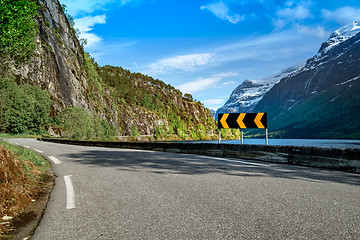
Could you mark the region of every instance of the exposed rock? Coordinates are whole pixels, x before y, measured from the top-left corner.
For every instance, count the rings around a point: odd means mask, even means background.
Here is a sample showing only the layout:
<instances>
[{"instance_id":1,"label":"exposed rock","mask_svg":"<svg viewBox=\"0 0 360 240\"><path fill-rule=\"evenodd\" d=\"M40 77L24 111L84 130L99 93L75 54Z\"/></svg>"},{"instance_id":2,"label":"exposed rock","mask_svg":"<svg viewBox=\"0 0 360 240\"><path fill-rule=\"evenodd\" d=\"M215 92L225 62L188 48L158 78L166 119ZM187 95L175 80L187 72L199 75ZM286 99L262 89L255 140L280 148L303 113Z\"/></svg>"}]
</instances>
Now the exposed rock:
<instances>
[{"instance_id":1,"label":"exposed rock","mask_svg":"<svg viewBox=\"0 0 360 240\"><path fill-rule=\"evenodd\" d=\"M36 20L39 29L39 33L35 40L36 44L36 49L32 57L29 62L18 68L12 65L10 72L16 76L16 80L18 84L26 84L37 85L50 93L53 102L52 107L52 116L56 115L60 113L68 106L77 106L85 108L89 112L95 112L108 122L118 128L120 135L125 134L130 136L131 126L136 125L141 135L154 135L157 125L165 125L167 120L163 119L157 114L142 107L132 105L124 106L116 105L114 98L113 100L109 89L103 84L97 88L93 86L85 69L85 60L84 51L74 31L70 25L62 8L58 0L37 0L40 7L38 11L39 15ZM179 109L184 109L195 122L202 122L201 118L207 119L208 114L204 107L197 103L185 101L182 97L177 96L174 100ZM144 84L148 87L152 87L142 80L140 73L138 78L131 79L137 88ZM51 135L60 136L59 130L49 129ZM153 87L153 92L165 92L162 88L158 89Z\"/></svg>"}]
</instances>

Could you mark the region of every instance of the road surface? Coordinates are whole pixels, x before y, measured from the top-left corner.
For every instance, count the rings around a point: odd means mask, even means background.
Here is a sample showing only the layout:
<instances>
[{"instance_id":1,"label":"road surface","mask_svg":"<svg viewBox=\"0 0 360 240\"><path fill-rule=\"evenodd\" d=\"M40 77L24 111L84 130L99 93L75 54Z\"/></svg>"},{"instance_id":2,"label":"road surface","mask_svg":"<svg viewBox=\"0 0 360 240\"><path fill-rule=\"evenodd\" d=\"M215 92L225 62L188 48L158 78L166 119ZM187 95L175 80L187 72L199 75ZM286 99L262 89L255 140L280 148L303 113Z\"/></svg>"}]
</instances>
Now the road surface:
<instances>
[{"instance_id":1,"label":"road surface","mask_svg":"<svg viewBox=\"0 0 360 240\"><path fill-rule=\"evenodd\" d=\"M51 239L243 239L360 239L360 175L336 171L289 165L193 155L122 149L113 149L65 145L42 142L31 139L7 139L7 141L32 149L47 157L51 161L54 172L57 176L56 183L43 218L32 239L36 240Z\"/></svg>"}]
</instances>

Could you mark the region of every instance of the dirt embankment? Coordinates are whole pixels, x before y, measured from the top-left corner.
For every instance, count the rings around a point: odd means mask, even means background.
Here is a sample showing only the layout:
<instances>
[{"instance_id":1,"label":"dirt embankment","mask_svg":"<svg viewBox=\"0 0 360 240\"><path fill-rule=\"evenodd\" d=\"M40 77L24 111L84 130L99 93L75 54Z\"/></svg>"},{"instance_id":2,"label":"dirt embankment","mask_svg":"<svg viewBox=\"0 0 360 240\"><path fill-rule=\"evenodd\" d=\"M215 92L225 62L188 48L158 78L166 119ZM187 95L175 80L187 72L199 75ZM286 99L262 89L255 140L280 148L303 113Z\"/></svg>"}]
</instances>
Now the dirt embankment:
<instances>
[{"instance_id":1,"label":"dirt embankment","mask_svg":"<svg viewBox=\"0 0 360 240\"><path fill-rule=\"evenodd\" d=\"M0 239L23 239L31 234L40 219L41 219L48 197L53 185L53 177L51 173L49 173L49 169L45 172L34 165L32 161L24 159L20 156L15 155L9 150L0 145Z\"/></svg>"}]
</instances>

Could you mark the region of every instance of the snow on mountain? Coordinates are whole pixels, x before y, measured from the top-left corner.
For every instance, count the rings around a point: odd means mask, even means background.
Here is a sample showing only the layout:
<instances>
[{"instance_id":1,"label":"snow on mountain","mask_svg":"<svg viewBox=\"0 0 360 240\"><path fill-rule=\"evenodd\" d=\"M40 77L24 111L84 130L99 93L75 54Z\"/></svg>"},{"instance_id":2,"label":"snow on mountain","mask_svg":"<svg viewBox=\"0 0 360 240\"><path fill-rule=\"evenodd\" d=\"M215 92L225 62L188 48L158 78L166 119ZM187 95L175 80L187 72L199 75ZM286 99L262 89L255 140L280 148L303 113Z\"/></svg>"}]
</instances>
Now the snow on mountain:
<instances>
[{"instance_id":1,"label":"snow on mountain","mask_svg":"<svg viewBox=\"0 0 360 240\"><path fill-rule=\"evenodd\" d=\"M342 59L344 54L347 56L350 51L354 51L353 46L359 43L357 41L353 42L352 39L360 33L360 22L354 20L354 22L338 29L331 34L327 41L323 42L317 54L313 57L307 60L305 66L298 72L300 73L316 69L321 70L326 65L330 62L337 60L338 68L342 68L347 69L343 65L350 61L356 61L359 59L355 59L355 54L350 54L348 59L346 59L346 62L339 60ZM342 81L348 80L347 78Z\"/></svg>"},{"instance_id":2,"label":"snow on mountain","mask_svg":"<svg viewBox=\"0 0 360 240\"><path fill-rule=\"evenodd\" d=\"M358 21L354 21L354 22L343 27L337 30L332 33L327 41L323 43L320 49L318 54L321 53L325 53L335 46L351 38L360 32L360 24Z\"/></svg>"},{"instance_id":3,"label":"snow on mountain","mask_svg":"<svg viewBox=\"0 0 360 240\"><path fill-rule=\"evenodd\" d=\"M360 31L358 23L354 23L341 28L335 31L327 41L323 43L318 53L313 57L308 59L304 67L299 70L296 74L290 75L284 78L270 89L257 104L254 110L256 112L267 112L270 117L272 131L284 138L359 138L360 134L359 128L360 124L359 100L360 84Z\"/></svg>"},{"instance_id":4,"label":"snow on mountain","mask_svg":"<svg viewBox=\"0 0 360 240\"><path fill-rule=\"evenodd\" d=\"M256 105L262 98L266 92L267 92L277 83L283 78L292 74L296 74L298 72L301 65L295 65L297 66L292 66L274 75L264 78L260 80L246 80L233 91L229 99L225 104L225 105L218 109L216 113L218 114L221 113L244 112L250 112L254 109Z\"/></svg>"},{"instance_id":5,"label":"snow on mountain","mask_svg":"<svg viewBox=\"0 0 360 240\"><path fill-rule=\"evenodd\" d=\"M284 86L289 79L299 78L305 80L304 87L301 81L292 83L287 93L291 92L304 91L304 93L294 94L293 98L288 101L295 105L299 99L295 101L295 96L301 96L309 94L312 95L316 94L318 90L333 84L340 84L349 80L353 80L360 75L354 73L352 65L359 61L357 58L357 52L353 52L358 41L350 40L360 33L360 22L355 22L340 28L332 33L328 39L321 45L320 49L316 55L306 61L306 64L293 66L286 69L277 74L258 80L246 80L234 90L225 105L218 109L216 113L247 112L252 112L258 104L263 98L265 94L282 80ZM329 77L325 74L329 72L329 68L342 70L335 75L340 76L343 70L349 73L342 78ZM326 76L318 79L314 74L324 73ZM277 94L282 96L285 93L279 92ZM321 81L324 77L326 77L326 81Z\"/></svg>"}]
</instances>

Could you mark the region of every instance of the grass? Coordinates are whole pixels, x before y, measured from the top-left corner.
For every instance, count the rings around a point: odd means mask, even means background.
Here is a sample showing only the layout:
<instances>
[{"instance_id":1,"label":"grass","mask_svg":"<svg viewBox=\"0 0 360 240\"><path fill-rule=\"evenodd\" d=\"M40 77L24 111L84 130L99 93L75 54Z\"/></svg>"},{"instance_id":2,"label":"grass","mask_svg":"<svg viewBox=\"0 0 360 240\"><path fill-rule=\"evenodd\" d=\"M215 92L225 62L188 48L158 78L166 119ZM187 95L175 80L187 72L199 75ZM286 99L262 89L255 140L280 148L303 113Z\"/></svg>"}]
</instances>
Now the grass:
<instances>
[{"instance_id":1,"label":"grass","mask_svg":"<svg viewBox=\"0 0 360 240\"><path fill-rule=\"evenodd\" d=\"M25 149L8 143L0 140L0 145L4 147L7 150L11 151L17 158L19 160L22 162L22 166L26 166L25 162L30 161L28 162L32 162L41 172L43 176L49 168L50 170L50 163L45 159L41 156L29 149ZM24 170L28 173L30 172L28 168L29 167L24 167Z\"/></svg>"},{"instance_id":2,"label":"grass","mask_svg":"<svg viewBox=\"0 0 360 240\"><path fill-rule=\"evenodd\" d=\"M43 136L41 135L36 135L28 133L15 134L5 133L0 133L0 138L39 138Z\"/></svg>"},{"instance_id":3,"label":"grass","mask_svg":"<svg viewBox=\"0 0 360 240\"><path fill-rule=\"evenodd\" d=\"M48 170L50 169L50 163L42 157L29 149L24 149L18 146L13 145L3 141L0 141L0 222L0 239L13 239L12 234L16 234L17 228L20 228L18 221L23 221L26 214L34 214L32 209L27 207L31 204L31 202L39 200L43 192L46 191L48 185L46 184L49 180ZM14 218L10 221L5 223L1 219L4 216L10 216Z\"/></svg>"}]
</instances>

